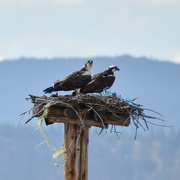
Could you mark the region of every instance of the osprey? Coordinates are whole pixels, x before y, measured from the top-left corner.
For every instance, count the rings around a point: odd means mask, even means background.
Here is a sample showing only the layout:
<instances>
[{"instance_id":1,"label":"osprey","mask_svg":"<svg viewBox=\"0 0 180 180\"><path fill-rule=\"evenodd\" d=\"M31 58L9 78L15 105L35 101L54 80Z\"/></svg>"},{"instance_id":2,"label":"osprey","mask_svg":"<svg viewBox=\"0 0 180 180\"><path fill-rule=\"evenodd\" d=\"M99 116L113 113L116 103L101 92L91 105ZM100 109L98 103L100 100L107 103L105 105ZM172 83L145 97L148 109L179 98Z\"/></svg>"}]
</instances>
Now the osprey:
<instances>
[{"instance_id":1,"label":"osprey","mask_svg":"<svg viewBox=\"0 0 180 180\"><path fill-rule=\"evenodd\" d=\"M84 66L78 71L76 71L70 74L63 79L55 81L52 87L47 88L44 90L42 91L45 93L51 93L55 91L66 91L75 90L76 95L78 92L79 94L80 89L84 87L91 79L91 70L93 63L93 61L92 60L88 60Z\"/></svg>"},{"instance_id":2,"label":"osprey","mask_svg":"<svg viewBox=\"0 0 180 180\"><path fill-rule=\"evenodd\" d=\"M115 79L114 72L118 70L119 72L119 68L117 66L111 65L113 66L109 66L104 72L96 74L91 78L91 80L85 87L81 88L80 92L83 93L98 93L102 92L104 88L110 88L114 82Z\"/></svg>"}]
</instances>

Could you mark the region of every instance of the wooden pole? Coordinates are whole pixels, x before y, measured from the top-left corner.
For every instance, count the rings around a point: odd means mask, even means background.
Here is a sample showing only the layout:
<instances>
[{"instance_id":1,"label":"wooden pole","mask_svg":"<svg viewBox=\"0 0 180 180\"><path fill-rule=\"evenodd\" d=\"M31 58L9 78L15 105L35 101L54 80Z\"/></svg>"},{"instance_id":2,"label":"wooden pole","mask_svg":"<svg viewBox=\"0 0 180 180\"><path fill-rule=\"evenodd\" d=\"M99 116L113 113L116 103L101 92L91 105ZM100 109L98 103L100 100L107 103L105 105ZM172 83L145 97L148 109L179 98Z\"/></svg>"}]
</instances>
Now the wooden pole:
<instances>
[{"instance_id":1,"label":"wooden pole","mask_svg":"<svg viewBox=\"0 0 180 180\"><path fill-rule=\"evenodd\" d=\"M85 126L84 128L80 128L79 125L75 124L70 124L66 123L64 127L64 142L66 150L67 151L65 157L64 176L64 180L87 180L88 178L88 152L89 134L89 130L90 126Z\"/></svg>"}]
</instances>

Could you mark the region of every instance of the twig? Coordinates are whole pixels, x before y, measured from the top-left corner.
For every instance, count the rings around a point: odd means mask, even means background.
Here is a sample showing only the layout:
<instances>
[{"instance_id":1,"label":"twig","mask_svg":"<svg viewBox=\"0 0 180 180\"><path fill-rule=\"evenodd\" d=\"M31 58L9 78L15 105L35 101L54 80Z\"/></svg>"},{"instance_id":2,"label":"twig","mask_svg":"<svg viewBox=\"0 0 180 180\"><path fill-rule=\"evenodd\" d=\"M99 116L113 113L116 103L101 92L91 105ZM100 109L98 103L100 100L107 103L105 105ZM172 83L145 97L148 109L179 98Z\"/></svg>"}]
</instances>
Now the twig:
<instances>
[{"instance_id":1,"label":"twig","mask_svg":"<svg viewBox=\"0 0 180 180\"><path fill-rule=\"evenodd\" d=\"M146 119L145 120L144 116L141 116L139 117L143 119L147 129L148 131L149 129Z\"/></svg>"},{"instance_id":2,"label":"twig","mask_svg":"<svg viewBox=\"0 0 180 180\"><path fill-rule=\"evenodd\" d=\"M166 117L156 111L152 110L153 109L143 108L145 110L153 112L164 118L166 120L167 120ZM156 119L157 119L157 118L156 117Z\"/></svg>"},{"instance_id":3,"label":"twig","mask_svg":"<svg viewBox=\"0 0 180 180\"><path fill-rule=\"evenodd\" d=\"M114 125L113 124L114 128L114 132L116 133L118 139L120 140L120 138L118 134L118 133L121 134L121 132L117 132L116 130L116 126Z\"/></svg>"},{"instance_id":4,"label":"twig","mask_svg":"<svg viewBox=\"0 0 180 180\"><path fill-rule=\"evenodd\" d=\"M137 136L137 132L138 128L136 127L135 135L134 140L136 140Z\"/></svg>"},{"instance_id":5,"label":"twig","mask_svg":"<svg viewBox=\"0 0 180 180\"><path fill-rule=\"evenodd\" d=\"M154 123L150 122L146 120L148 123L156 126L165 127L172 127L174 126L169 126L161 125Z\"/></svg>"},{"instance_id":6,"label":"twig","mask_svg":"<svg viewBox=\"0 0 180 180\"><path fill-rule=\"evenodd\" d=\"M104 128L101 128L100 132L97 134L100 135L101 134Z\"/></svg>"},{"instance_id":7,"label":"twig","mask_svg":"<svg viewBox=\"0 0 180 180\"><path fill-rule=\"evenodd\" d=\"M104 129L105 129L106 135L107 133L107 132L103 121L100 115L99 116L99 112L98 114L97 112L92 106L92 109L100 119Z\"/></svg>"}]
</instances>

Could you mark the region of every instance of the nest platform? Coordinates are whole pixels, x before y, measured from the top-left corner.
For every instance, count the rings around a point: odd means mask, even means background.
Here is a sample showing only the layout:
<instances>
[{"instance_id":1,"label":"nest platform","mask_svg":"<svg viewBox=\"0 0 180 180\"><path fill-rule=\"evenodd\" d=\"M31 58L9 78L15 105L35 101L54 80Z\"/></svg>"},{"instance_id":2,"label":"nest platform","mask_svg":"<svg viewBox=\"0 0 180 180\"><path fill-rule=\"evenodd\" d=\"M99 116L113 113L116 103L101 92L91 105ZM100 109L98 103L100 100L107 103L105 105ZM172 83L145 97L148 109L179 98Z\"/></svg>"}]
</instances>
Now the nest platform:
<instances>
[{"instance_id":1,"label":"nest platform","mask_svg":"<svg viewBox=\"0 0 180 180\"><path fill-rule=\"evenodd\" d=\"M107 129L109 124L113 125L124 126L129 126L130 122L130 113L132 109L131 105L125 102L121 99L116 97L111 97L95 95L87 95L82 94L74 96L70 95L50 97L42 96L38 96L30 95L31 101L34 105L33 110L32 117L24 123L28 123L31 119L35 117L40 117L44 113L45 109L48 109L48 113L44 117L46 125L57 123L64 123L79 124L89 126L93 126L105 128Z\"/></svg>"}]
</instances>

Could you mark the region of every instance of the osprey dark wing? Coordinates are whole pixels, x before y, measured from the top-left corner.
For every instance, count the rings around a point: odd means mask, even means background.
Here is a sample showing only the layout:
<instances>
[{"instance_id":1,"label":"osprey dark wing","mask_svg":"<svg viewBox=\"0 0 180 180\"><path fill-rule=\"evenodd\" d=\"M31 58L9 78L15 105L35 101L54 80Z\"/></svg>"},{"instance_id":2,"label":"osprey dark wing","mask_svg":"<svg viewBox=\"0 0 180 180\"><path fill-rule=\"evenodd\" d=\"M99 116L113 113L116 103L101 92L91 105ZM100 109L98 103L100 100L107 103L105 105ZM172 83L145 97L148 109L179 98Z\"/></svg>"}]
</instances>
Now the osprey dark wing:
<instances>
[{"instance_id":1,"label":"osprey dark wing","mask_svg":"<svg viewBox=\"0 0 180 180\"><path fill-rule=\"evenodd\" d=\"M75 72L70 74L63 79L61 80L59 80L55 82L54 83L53 87L55 91L62 91L60 90L68 91L77 89L82 87L86 85L91 79L91 75L82 75L82 72L77 71Z\"/></svg>"}]
</instances>

